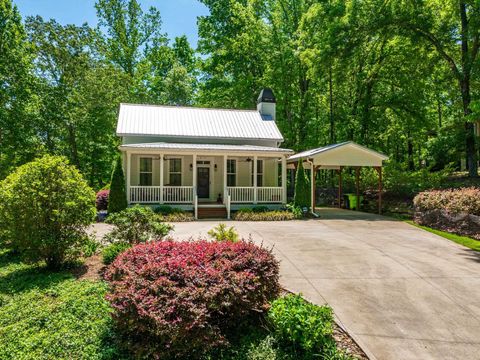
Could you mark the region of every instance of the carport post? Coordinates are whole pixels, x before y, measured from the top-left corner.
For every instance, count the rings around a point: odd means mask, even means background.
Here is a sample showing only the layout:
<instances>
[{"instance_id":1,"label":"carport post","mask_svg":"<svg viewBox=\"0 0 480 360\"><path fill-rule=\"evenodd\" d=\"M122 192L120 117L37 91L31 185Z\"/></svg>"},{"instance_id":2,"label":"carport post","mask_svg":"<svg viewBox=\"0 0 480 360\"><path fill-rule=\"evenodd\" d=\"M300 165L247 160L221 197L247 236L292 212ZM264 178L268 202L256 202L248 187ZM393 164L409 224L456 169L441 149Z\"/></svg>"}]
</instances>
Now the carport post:
<instances>
[{"instance_id":1,"label":"carport post","mask_svg":"<svg viewBox=\"0 0 480 360\"><path fill-rule=\"evenodd\" d=\"M357 202L356 209L358 211L360 207L360 200L359 189L359 185L360 171L361 167L357 167L355 168L356 184L356 198Z\"/></svg>"}]
</instances>

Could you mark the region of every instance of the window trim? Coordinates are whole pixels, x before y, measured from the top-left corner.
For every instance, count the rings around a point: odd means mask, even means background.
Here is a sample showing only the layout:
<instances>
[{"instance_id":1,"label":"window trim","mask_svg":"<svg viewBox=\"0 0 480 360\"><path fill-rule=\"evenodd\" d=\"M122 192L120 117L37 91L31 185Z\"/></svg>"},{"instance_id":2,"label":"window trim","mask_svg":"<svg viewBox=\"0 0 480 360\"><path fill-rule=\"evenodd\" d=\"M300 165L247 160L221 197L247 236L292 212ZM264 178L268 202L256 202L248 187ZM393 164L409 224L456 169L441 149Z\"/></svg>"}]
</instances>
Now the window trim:
<instances>
[{"instance_id":1,"label":"window trim","mask_svg":"<svg viewBox=\"0 0 480 360\"><path fill-rule=\"evenodd\" d=\"M169 186L182 186L183 180L183 159L180 157L176 157L174 158L169 158L168 161L168 175L169 173L168 180ZM172 185L171 176L172 174L179 175L180 175L180 185ZM172 160L179 160L180 162L180 167L179 171L172 171Z\"/></svg>"},{"instance_id":2,"label":"window trim","mask_svg":"<svg viewBox=\"0 0 480 360\"><path fill-rule=\"evenodd\" d=\"M138 165L138 182L139 186L153 186L153 182L154 178L153 177L154 169L153 156L139 156ZM142 159L146 159L150 160L151 166L151 171L142 171L141 167ZM150 174L151 176L151 185L142 185L141 182L142 174Z\"/></svg>"}]
</instances>

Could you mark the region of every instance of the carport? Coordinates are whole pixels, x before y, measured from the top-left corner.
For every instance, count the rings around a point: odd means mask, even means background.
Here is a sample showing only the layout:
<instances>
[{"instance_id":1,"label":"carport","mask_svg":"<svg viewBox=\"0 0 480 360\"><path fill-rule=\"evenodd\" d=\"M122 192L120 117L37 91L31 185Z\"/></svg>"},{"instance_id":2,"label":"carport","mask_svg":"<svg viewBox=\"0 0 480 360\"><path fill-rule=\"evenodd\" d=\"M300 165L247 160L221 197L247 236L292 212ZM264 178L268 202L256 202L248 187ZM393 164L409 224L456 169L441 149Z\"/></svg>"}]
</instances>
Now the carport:
<instances>
[{"instance_id":1,"label":"carport","mask_svg":"<svg viewBox=\"0 0 480 360\"><path fill-rule=\"evenodd\" d=\"M339 176L338 197L338 206L341 207L342 185L342 172L345 167L350 167L355 169L356 198L359 205L360 201L359 187L360 177L360 171L362 167L372 167L378 172L378 210L381 214L382 192L382 173L383 161L388 159L387 156L378 152L350 141L341 143L330 145L309 150L295 154L288 158L288 164L293 167L297 167L298 161L303 161L304 169L311 169L310 174L312 208L312 212L315 212L315 186L316 174L318 170L336 170ZM356 209L360 207L357 204Z\"/></svg>"}]
</instances>

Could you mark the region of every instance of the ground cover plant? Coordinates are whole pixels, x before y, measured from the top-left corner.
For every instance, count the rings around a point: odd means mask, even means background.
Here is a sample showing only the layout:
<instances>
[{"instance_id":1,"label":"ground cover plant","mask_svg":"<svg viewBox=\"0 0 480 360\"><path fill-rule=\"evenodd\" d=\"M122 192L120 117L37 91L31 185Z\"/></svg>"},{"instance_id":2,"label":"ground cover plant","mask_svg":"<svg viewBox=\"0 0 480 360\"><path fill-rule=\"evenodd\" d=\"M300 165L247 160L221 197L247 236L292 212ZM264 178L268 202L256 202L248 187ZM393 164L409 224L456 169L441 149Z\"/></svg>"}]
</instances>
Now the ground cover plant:
<instances>
[{"instance_id":1,"label":"ground cover plant","mask_svg":"<svg viewBox=\"0 0 480 360\"><path fill-rule=\"evenodd\" d=\"M105 297L107 290L106 284L100 281L78 280L68 271L52 272L45 267L44 263L34 264L23 263L20 257L9 250L0 249L0 359L121 359L122 357L116 346L115 335L112 329L111 308Z\"/></svg>"},{"instance_id":2,"label":"ground cover plant","mask_svg":"<svg viewBox=\"0 0 480 360\"><path fill-rule=\"evenodd\" d=\"M27 259L31 261L45 261L49 268L59 268L64 262L74 260L80 256L83 246L90 240L86 232L87 226L92 223L96 215L95 204L95 194L83 178L79 171L63 157L47 155L19 167L4 180L0 182L0 241L5 245L20 252Z\"/></svg>"},{"instance_id":3,"label":"ground cover plant","mask_svg":"<svg viewBox=\"0 0 480 360\"><path fill-rule=\"evenodd\" d=\"M121 254L110 266L106 275L111 287L108 298L115 310L114 319L119 330L124 336L123 342L136 357L154 357L158 358L181 357L199 357L209 350L228 344L227 332L244 320L255 311L262 311L269 302L277 297L279 291L278 276L278 263L269 250L257 246L250 242L240 241L235 243L227 241L213 242L204 240L176 242L168 240L137 245Z\"/></svg>"}]
</instances>

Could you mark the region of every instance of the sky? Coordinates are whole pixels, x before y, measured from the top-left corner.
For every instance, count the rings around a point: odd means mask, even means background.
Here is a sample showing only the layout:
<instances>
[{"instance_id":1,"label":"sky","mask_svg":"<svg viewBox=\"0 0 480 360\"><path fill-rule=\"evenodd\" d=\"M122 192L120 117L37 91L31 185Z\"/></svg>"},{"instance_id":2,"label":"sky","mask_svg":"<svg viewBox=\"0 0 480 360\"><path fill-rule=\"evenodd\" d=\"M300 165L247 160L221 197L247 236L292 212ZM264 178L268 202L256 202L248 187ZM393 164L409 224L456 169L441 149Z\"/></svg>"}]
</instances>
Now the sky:
<instances>
[{"instance_id":1,"label":"sky","mask_svg":"<svg viewBox=\"0 0 480 360\"><path fill-rule=\"evenodd\" d=\"M208 14L208 9L197 0L138 0L145 11L151 6L154 6L160 10L163 23L162 26L162 32L166 32L171 39L186 34L192 46L196 47L198 38L196 21L198 16ZM95 0L12 0L16 4L23 18L33 15L39 15L48 20L52 18L61 24L71 24L80 25L87 21L91 27L97 25L96 13L94 6Z\"/></svg>"}]
</instances>

